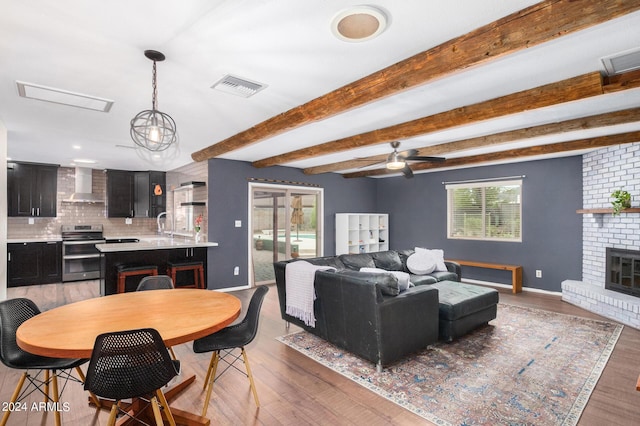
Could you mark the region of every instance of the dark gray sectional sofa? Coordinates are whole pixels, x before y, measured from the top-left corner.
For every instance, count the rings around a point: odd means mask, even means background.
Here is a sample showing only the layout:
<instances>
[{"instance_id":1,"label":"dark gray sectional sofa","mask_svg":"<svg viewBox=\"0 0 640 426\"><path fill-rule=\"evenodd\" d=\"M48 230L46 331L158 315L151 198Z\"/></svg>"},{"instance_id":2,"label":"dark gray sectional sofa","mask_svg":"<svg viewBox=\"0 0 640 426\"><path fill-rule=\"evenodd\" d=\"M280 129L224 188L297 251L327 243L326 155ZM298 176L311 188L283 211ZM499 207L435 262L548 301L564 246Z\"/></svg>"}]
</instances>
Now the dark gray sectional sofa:
<instances>
[{"instance_id":1,"label":"dark gray sectional sofa","mask_svg":"<svg viewBox=\"0 0 640 426\"><path fill-rule=\"evenodd\" d=\"M394 275L358 272L361 267L374 267L387 270L408 272L405 262L414 250L390 251L305 259L309 263L334 267L337 271L316 271L314 281L316 297L314 304L316 327L309 327L300 320L286 313L286 294L285 271L287 264L297 260L291 260L274 263L274 268L282 318L340 347L377 364L379 369L437 341L439 333L439 306L438 289L427 284L445 281L460 281L460 265L445 261L448 271L410 277L416 286L398 293L398 282Z\"/></svg>"}]
</instances>

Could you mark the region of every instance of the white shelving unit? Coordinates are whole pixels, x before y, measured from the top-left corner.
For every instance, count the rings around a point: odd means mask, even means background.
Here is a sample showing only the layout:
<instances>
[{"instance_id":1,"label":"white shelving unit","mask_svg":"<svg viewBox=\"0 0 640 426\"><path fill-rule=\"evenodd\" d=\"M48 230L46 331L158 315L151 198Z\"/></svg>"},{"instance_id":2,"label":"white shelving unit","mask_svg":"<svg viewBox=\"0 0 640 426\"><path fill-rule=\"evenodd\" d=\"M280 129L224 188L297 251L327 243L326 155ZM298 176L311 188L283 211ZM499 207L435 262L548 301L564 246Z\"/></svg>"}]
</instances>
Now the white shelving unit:
<instances>
[{"instance_id":1,"label":"white shelving unit","mask_svg":"<svg viewBox=\"0 0 640 426\"><path fill-rule=\"evenodd\" d=\"M389 249L389 228L388 214L356 213L336 213L335 224L336 255L345 254L366 253L371 252L384 251Z\"/></svg>"}]
</instances>

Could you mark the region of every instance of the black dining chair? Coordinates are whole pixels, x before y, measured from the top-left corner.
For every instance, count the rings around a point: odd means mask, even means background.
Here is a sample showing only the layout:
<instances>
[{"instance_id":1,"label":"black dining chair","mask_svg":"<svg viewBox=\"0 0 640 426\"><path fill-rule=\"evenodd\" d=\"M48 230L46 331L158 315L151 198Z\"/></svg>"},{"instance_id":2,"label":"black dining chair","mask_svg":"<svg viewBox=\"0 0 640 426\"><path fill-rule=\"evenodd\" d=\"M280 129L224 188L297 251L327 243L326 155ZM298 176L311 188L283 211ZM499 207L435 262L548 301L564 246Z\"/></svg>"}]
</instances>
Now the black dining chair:
<instances>
[{"instance_id":1,"label":"black dining chair","mask_svg":"<svg viewBox=\"0 0 640 426\"><path fill-rule=\"evenodd\" d=\"M147 276L141 279L136 290L137 291L162 290L160 289L174 289L173 279L167 275L156 275L154 276ZM172 347L167 347L172 357L175 361L177 358L174 351L173 351Z\"/></svg>"},{"instance_id":2,"label":"black dining chair","mask_svg":"<svg viewBox=\"0 0 640 426\"><path fill-rule=\"evenodd\" d=\"M173 280L167 275L156 275L154 276L147 276L142 278L138 285L136 291L156 290L161 289L173 289L174 287Z\"/></svg>"},{"instance_id":3,"label":"black dining chair","mask_svg":"<svg viewBox=\"0 0 640 426\"><path fill-rule=\"evenodd\" d=\"M119 411L131 416L127 411L119 409L122 399L137 398L150 402L157 425L163 426L161 409L171 425L175 426L175 422L162 389L179 371L179 362L171 359L158 330L148 328L100 334L96 339L87 372L85 388L100 397L114 400L107 424L114 425Z\"/></svg>"},{"instance_id":4,"label":"black dining chair","mask_svg":"<svg viewBox=\"0 0 640 426\"><path fill-rule=\"evenodd\" d=\"M265 296L268 290L268 286L258 286L252 296L245 317L240 323L234 324L208 336L195 340L193 346L194 352L198 353L213 352L209 365L203 387L207 389L202 415L206 416L211 394L216 377L217 367L220 360L225 361L228 366L217 376L219 377L231 367L243 373L248 377L256 405L259 407L258 396L246 353L245 346L252 342L257 334L260 310ZM244 362L246 373L233 364L241 358ZM242 358L232 352L236 348L240 349ZM231 357L231 361L225 359Z\"/></svg>"},{"instance_id":5,"label":"black dining chair","mask_svg":"<svg viewBox=\"0 0 640 426\"><path fill-rule=\"evenodd\" d=\"M41 312L34 302L26 298L16 298L0 302L0 359L4 365L11 369L24 370L13 393L8 406L13 407L33 392L40 391L44 396L45 404L50 398L53 403L59 403L60 397L58 381L58 377L64 379L63 390L69 380L84 383L85 377L80 367L89 360L85 359L50 358L29 353L19 347L16 340L16 333L19 326L26 321ZM0 426L5 426L12 411L6 409L0 422ZM61 424L60 411L55 409L54 416L56 426ZM93 402L99 407L99 403L95 395L91 395ZM74 377L70 372L75 369L79 378ZM49 385L52 385L52 396L49 395ZM30 383L23 389L25 381ZM36 374L30 373L36 369ZM44 372L44 378L39 377Z\"/></svg>"}]
</instances>

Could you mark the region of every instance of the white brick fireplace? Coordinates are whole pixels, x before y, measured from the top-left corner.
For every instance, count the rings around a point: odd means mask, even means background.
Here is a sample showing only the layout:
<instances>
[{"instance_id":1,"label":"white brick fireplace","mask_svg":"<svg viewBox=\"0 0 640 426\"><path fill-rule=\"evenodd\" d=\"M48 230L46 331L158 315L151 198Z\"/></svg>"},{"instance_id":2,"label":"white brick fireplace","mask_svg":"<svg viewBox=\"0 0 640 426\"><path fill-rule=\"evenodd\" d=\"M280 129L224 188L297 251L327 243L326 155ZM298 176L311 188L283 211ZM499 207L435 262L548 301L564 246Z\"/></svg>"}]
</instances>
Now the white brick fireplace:
<instances>
[{"instance_id":1,"label":"white brick fireplace","mask_svg":"<svg viewBox=\"0 0 640 426\"><path fill-rule=\"evenodd\" d=\"M583 215L583 246L582 281L567 280L562 283L562 297L565 301L636 328L640 329L640 298L605 289L606 247L640 251L640 213L622 213L618 216L606 213L588 213ZM633 207L640 206L640 142L605 148L583 155L583 209L611 208L610 195L615 189L623 188L631 193Z\"/></svg>"}]
</instances>

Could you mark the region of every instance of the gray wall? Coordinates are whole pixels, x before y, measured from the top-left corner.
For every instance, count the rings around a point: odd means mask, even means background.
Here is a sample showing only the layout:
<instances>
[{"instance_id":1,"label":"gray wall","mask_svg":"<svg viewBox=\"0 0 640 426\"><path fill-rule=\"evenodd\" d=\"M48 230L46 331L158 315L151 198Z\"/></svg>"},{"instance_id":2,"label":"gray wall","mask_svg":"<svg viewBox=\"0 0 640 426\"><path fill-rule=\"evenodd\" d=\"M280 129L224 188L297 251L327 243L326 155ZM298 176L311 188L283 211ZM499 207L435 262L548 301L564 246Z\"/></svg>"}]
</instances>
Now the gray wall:
<instances>
[{"instance_id":1,"label":"gray wall","mask_svg":"<svg viewBox=\"0 0 640 426\"><path fill-rule=\"evenodd\" d=\"M523 265L523 286L553 291L561 291L560 283L566 279L581 279L582 241L582 215L576 214L576 210L582 208L582 156L570 157L421 174L410 180L401 177L377 180L377 197L379 210L389 214L390 243L392 249L411 248L415 246L444 249L445 257L472 260ZM446 236L446 190L442 182L514 176L525 175L522 191L522 242L495 242L464 240L449 240ZM463 268L463 277L502 283L511 283L510 272L471 268ZM541 279L535 277L535 269L542 269L543 275Z\"/></svg>"},{"instance_id":2,"label":"gray wall","mask_svg":"<svg viewBox=\"0 0 640 426\"><path fill-rule=\"evenodd\" d=\"M580 280L582 256L582 216L575 212L582 207L582 156L420 174L409 180L402 177L377 179L345 179L336 174L305 175L298 169L286 167L254 168L249 163L218 159L209 160L208 198L209 202L209 240L218 242L221 246L209 250L209 288L241 286L248 284L247 263L248 178L264 178L317 184L324 188L325 199L324 214L324 255L333 255L335 251L334 214L344 212L366 212L389 213L390 246L395 250L417 246L445 249L445 257L523 265L524 286L553 291L560 291L560 283L566 279ZM512 176L526 175L523 184L523 239L522 243L451 240L446 239L446 192L442 182ZM510 283L509 272L466 268L463 277L503 283ZM240 276L233 276L233 265L240 265ZM535 269L543 270L543 279L535 278ZM234 228L234 220L242 220L242 228Z\"/></svg>"},{"instance_id":3,"label":"gray wall","mask_svg":"<svg viewBox=\"0 0 640 426\"><path fill-rule=\"evenodd\" d=\"M252 167L250 163L219 159L209 160L208 180L208 239L219 243L219 247L209 249L208 266L208 287L212 289L247 285L249 281L247 268L248 262L247 252L248 228L248 186L250 178L270 179L317 184L324 189L324 255L331 255L335 254L335 214L346 212L376 212L376 181L372 179L355 179L347 180L336 174L306 175L299 169L287 167L273 167L261 169ZM240 265L240 275L234 277L232 268L236 265ZM242 220L242 228L234 228L234 220Z\"/></svg>"}]
</instances>

